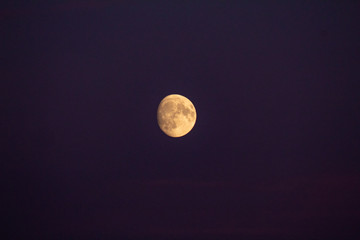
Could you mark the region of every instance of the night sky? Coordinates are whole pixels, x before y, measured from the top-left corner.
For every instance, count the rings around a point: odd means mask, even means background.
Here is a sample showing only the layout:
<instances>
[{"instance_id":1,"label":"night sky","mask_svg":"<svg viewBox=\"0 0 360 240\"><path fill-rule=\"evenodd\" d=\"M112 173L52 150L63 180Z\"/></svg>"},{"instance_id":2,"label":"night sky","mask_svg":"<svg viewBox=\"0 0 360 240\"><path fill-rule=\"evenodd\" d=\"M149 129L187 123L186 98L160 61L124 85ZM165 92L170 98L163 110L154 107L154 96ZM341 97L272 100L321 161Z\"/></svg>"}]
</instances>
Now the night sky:
<instances>
[{"instance_id":1,"label":"night sky","mask_svg":"<svg viewBox=\"0 0 360 240\"><path fill-rule=\"evenodd\" d=\"M46 1L40 4L33 1L14 1L0 6L0 74L1 188L1 216L5 223L1 239L117 239L123 240L158 239L286 240L291 239L358 239L360 233L360 1L80 1L63 1ZM158 105L165 96L175 93L180 94L192 100L197 112L197 121L192 131L183 138L171 138L164 134L157 124L156 113Z\"/></svg>"}]
</instances>

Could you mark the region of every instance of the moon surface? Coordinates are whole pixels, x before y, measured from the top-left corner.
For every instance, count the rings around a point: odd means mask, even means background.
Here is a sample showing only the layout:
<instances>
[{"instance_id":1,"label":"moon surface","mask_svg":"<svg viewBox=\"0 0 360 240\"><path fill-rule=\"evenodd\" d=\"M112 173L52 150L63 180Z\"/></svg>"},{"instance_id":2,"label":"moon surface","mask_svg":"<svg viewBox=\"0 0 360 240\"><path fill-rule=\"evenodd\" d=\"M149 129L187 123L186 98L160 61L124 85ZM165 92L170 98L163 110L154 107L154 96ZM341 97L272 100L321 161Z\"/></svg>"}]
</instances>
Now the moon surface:
<instances>
[{"instance_id":1,"label":"moon surface","mask_svg":"<svg viewBox=\"0 0 360 240\"><path fill-rule=\"evenodd\" d=\"M191 131L195 124L196 120L196 111L194 106L190 100L183 96L176 94L172 94L165 97L160 103L158 107L157 114L158 125L163 132L167 135L171 137L181 137L185 135Z\"/></svg>"}]
</instances>

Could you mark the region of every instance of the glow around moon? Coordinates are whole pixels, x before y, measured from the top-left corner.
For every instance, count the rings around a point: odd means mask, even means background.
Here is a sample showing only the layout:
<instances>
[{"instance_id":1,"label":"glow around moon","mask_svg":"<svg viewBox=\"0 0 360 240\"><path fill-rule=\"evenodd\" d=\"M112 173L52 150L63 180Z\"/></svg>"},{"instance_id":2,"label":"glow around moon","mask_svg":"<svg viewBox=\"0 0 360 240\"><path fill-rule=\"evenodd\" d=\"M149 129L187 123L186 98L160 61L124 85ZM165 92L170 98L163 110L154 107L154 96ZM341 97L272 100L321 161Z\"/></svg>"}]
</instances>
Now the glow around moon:
<instances>
[{"instance_id":1,"label":"glow around moon","mask_svg":"<svg viewBox=\"0 0 360 240\"><path fill-rule=\"evenodd\" d=\"M195 124L196 120L196 111L194 106L190 100L183 96L176 94L172 94L165 97L160 103L157 112L157 118L160 129L166 134L171 137L181 137L185 135L192 130Z\"/></svg>"}]
</instances>

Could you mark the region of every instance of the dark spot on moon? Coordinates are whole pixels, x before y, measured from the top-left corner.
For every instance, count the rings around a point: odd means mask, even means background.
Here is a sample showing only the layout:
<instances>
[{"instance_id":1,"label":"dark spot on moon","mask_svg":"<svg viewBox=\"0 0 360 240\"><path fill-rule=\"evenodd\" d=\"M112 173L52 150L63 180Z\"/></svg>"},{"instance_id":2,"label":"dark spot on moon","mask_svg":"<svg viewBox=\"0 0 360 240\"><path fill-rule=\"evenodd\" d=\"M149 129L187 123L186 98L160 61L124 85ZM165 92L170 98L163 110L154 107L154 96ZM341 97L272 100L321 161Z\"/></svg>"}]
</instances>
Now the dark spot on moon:
<instances>
[{"instance_id":1,"label":"dark spot on moon","mask_svg":"<svg viewBox=\"0 0 360 240\"><path fill-rule=\"evenodd\" d=\"M177 106L177 108L183 115L188 116L188 115L190 112L189 108L186 108L184 104L178 103Z\"/></svg>"},{"instance_id":2,"label":"dark spot on moon","mask_svg":"<svg viewBox=\"0 0 360 240\"><path fill-rule=\"evenodd\" d=\"M166 117L165 114L160 112L158 116L159 125L164 129L167 130L173 129L177 127L176 123L175 122L172 118Z\"/></svg>"},{"instance_id":3,"label":"dark spot on moon","mask_svg":"<svg viewBox=\"0 0 360 240\"><path fill-rule=\"evenodd\" d=\"M176 114L181 114L185 116L190 123L194 118L194 111L191 111L190 108L187 107L183 104L182 103L178 103L177 105L177 109ZM190 114L191 116L188 115Z\"/></svg>"},{"instance_id":4,"label":"dark spot on moon","mask_svg":"<svg viewBox=\"0 0 360 240\"><path fill-rule=\"evenodd\" d=\"M160 126L165 130L169 130L177 128L176 122L174 121L174 117L176 114L178 112L176 103L173 101L168 101L164 103L159 110L158 115L158 121Z\"/></svg>"},{"instance_id":5,"label":"dark spot on moon","mask_svg":"<svg viewBox=\"0 0 360 240\"><path fill-rule=\"evenodd\" d=\"M181 111L185 108L183 104L181 103L177 103L177 109Z\"/></svg>"},{"instance_id":6,"label":"dark spot on moon","mask_svg":"<svg viewBox=\"0 0 360 240\"><path fill-rule=\"evenodd\" d=\"M162 108L164 109L162 109L165 113L168 112L173 111L174 107L175 109L175 103L173 101L169 101L165 103Z\"/></svg>"}]
</instances>

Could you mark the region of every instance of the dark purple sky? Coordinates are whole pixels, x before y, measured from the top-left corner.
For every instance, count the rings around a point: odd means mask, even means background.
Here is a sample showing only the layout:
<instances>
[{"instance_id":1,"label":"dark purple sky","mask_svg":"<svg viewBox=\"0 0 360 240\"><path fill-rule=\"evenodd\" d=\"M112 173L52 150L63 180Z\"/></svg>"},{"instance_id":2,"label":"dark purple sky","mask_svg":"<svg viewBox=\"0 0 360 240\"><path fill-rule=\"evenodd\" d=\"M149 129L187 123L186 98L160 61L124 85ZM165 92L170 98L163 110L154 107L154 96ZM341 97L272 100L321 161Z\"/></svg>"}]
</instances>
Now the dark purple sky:
<instances>
[{"instance_id":1,"label":"dark purple sky","mask_svg":"<svg viewBox=\"0 0 360 240\"><path fill-rule=\"evenodd\" d=\"M183 2L166 1L76 1L70 0L36 4L27 2L6 4L0 8L1 144L5 150L1 160L2 216L6 221L6 231L3 239L201 239L246 240L263 239L355 239L359 237L360 203L360 6L358 1L192 1ZM162 98L173 93L184 95L194 103L198 116L194 129L185 137L174 139L162 133L156 122L156 109Z\"/></svg>"}]
</instances>

